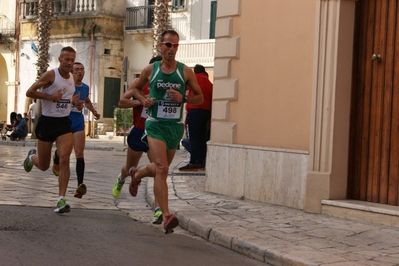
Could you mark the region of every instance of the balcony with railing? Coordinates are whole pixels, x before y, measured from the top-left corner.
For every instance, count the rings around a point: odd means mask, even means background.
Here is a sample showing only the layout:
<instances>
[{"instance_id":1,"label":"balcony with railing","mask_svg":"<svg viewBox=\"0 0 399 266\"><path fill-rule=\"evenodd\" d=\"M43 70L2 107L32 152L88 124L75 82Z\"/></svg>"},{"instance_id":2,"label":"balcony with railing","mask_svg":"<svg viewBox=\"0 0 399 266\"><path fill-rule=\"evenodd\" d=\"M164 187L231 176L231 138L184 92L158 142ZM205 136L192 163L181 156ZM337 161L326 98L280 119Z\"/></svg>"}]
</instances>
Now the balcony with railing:
<instances>
[{"instance_id":1,"label":"balcony with railing","mask_svg":"<svg viewBox=\"0 0 399 266\"><path fill-rule=\"evenodd\" d=\"M207 67L214 67L214 59L215 41L214 39L198 40L185 40L186 35L185 34L188 30L189 25L187 16L180 14L174 14L168 18L170 18L170 25L179 33L181 41L179 43L179 49L175 59L182 62L191 67L197 64L201 64ZM153 18L154 6L139 6L137 7L132 7L126 8L125 25L125 29L128 34L136 35L145 32L148 34L152 32L153 28ZM140 38L136 38L136 40L140 40Z\"/></svg>"},{"instance_id":2,"label":"balcony with railing","mask_svg":"<svg viewBox=\"0 0 399 266\"><path fill-rule=\"evenodd\" d=\"M142 6L132 7L126 8L125 21L125 30L130 31L134 31L146 29L152 30L153 26L153 19L154 7L155 6L152 5L148 6Z\"/></svg>"},{"instance_id":3,"label":"balcony with railing","mask_svg":"<svg viewBox=\"0 0 399 266\"><path fill-rule=\"evenodd\" d=\"M179 43L178 53L176 55L176 60L184 63L188 66L192 67L196 64L200 64L206 67L214 67L214 61L215 39L207 39L205 40L181 41Z\"/></svg>"},{"instance_id":4,"label":"balcony with railing","mask_svg":"<svg viewBox=\"0 0 399 266\"><path fill-rule=\"evenodd\" d=\"M97 8L97 0L52 0L52 15L55 16L62 16L62 15L66 16L71 15L77 13L92 13L96 12ZM20 3L21 19L25 19L36 18L38 14L38 8L39 0L22 0Z\"/></svg>"},{"instance_id":5,"label":"balcony with railing","mask_svg":"<svg viewBox=\"0 0 399 266\"><path fill-rule=\"evenodd\" d=\"M13 38L14 40L15 34L15 26L13 22L5 15L4 14L0 14L0 43L7 43L12 41Z\"/></svg>"}]
</instances>

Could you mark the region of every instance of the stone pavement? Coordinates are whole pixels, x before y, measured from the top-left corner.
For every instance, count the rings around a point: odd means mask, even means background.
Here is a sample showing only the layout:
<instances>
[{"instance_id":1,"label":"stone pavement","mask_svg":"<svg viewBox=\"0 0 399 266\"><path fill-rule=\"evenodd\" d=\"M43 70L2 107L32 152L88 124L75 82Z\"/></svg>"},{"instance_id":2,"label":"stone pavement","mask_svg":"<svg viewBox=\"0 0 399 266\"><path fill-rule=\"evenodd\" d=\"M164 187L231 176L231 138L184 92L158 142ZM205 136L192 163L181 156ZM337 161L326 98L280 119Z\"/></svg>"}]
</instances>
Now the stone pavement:
<instances>
[{"instance_id":1,"label":"stone pavement","mask_svg":"<svg viewBox=\"0 0 399 266\"><path fill-rule=\"evenodd\" d=\"M171 166L171 171L168 179L170 208L179 218L181 227L174 232L187 235L187 231L215 244L220 245L258 260L275 265L385 265L399 265L399 228L384 226L358 221L341 219L321 214L310 214L296 209L239 199L205 192L205 173L182 173L177 170L188 156L184 150L178 150ZM100 209L120 209L134 219L144 223L150 223L153 213L151 207L153 203L153 180L149 178L142 181L137 198L130 197L126 185L119 199L113 199L111 189L121 166L125 160L123 137L115 137L111 140L101 135L101 139L87 139L85 156L86 164L85 182L88 187L88 194L81 199L76 199L72 197L76 184L76 176L74 172L75 158L71 155L71 178L68 190L68 201L72 209L77 208ZM57 181L50 170L43 172L34 168L31 173L26 173L21 166L28 150L35 146L35 142L28 138L25 142L2 141L0 152L0 204L37 206L54 208L57 196ZM140 164L145 165L148 161L144 155ZM5 145L9 145L11 149L4 149ZM150 225L161 229L160 225Z\"/></svg>"}]
</instances>

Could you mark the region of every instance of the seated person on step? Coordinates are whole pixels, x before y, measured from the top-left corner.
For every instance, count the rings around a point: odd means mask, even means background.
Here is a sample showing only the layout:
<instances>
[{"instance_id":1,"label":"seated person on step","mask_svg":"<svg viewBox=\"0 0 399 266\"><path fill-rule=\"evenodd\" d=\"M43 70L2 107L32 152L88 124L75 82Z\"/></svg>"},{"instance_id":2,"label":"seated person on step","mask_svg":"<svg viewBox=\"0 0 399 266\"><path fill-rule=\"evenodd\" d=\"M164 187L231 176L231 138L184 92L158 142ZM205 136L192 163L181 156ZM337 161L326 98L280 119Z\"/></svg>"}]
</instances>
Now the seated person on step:
<instances>
[{"instance_id":1,"label":"seated person on step","mask_svg":"<svg viewBox=\"0 0 399 266\"><path fill-rule=\"evenodd\" d=\"M10 140L14 141L15 140L20 140L25 138L28 134L28 126L26 121L27 120L23 118L21 114L17 114L17 124L16 124L14 132L12 132L10 136Z\"/></svg>"}]
</instances>

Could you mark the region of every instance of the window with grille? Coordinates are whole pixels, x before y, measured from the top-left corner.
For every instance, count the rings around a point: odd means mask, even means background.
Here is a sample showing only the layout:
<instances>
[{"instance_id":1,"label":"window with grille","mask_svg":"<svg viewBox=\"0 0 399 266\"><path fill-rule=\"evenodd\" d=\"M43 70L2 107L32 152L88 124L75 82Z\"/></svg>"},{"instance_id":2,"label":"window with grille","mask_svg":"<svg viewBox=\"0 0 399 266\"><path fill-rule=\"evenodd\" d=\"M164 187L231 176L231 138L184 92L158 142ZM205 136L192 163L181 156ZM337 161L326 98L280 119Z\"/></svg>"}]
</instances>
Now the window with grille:
<instances>
[{"instance_id":1,"label":"window with grille","mask_svg":"<svg viewBox=\"0 0 399 266\"><path fill-rule=\"evenodd\" d=\"M172 11L180 11L185 9L186 7L186 0L172 0Z\"/></svg>"},{"instance_id":2,"label":"window with grille","mask_svg":"<svg viewBox=\"0 0 399 266\"><path fill-rule=\"evenodd\" d=\"M210 20L210 34L209 38L211 39L215 39L215 28L217 13L217 1L212 1L211 3Z\"/></svg>"}]
</instances>

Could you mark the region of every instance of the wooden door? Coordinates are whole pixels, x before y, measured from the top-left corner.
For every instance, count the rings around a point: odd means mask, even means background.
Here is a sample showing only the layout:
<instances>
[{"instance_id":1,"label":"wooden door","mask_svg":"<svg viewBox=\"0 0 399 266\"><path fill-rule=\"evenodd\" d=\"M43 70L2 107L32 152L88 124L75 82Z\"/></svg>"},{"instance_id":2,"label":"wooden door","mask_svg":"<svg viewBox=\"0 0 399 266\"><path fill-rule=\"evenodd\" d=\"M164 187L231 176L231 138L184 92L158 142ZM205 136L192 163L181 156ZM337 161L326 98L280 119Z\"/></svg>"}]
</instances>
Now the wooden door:
<instances>
[{"instance_id":1,"label":"wooden door","mask_svg":"<svg viewBox=\"0 0 399 266\"><path fill-rule=\"evenodd\" d=\"M361 0L356 2L356 22L354 52L353 88L352 95L349 163L348 180L348 198L393 205L399 205L398 189L399 181L399 170L398 166L399 158L399 54L399 24L398 17L399 7L398 0Z\"/></svg>"},{"instance_id":2,"label":"wooden door","mask_svg":"<svg viewBox=\"0 0 399 266\"><path fill-rule=\"evenodd\" d=\"M113 118L114 116L114 109L118 107L118 103L120 98L121 78L115 78L105 77L104 82L104 90L103 113L102 117L105 118Z\"/></svg>"}]
</instances>

